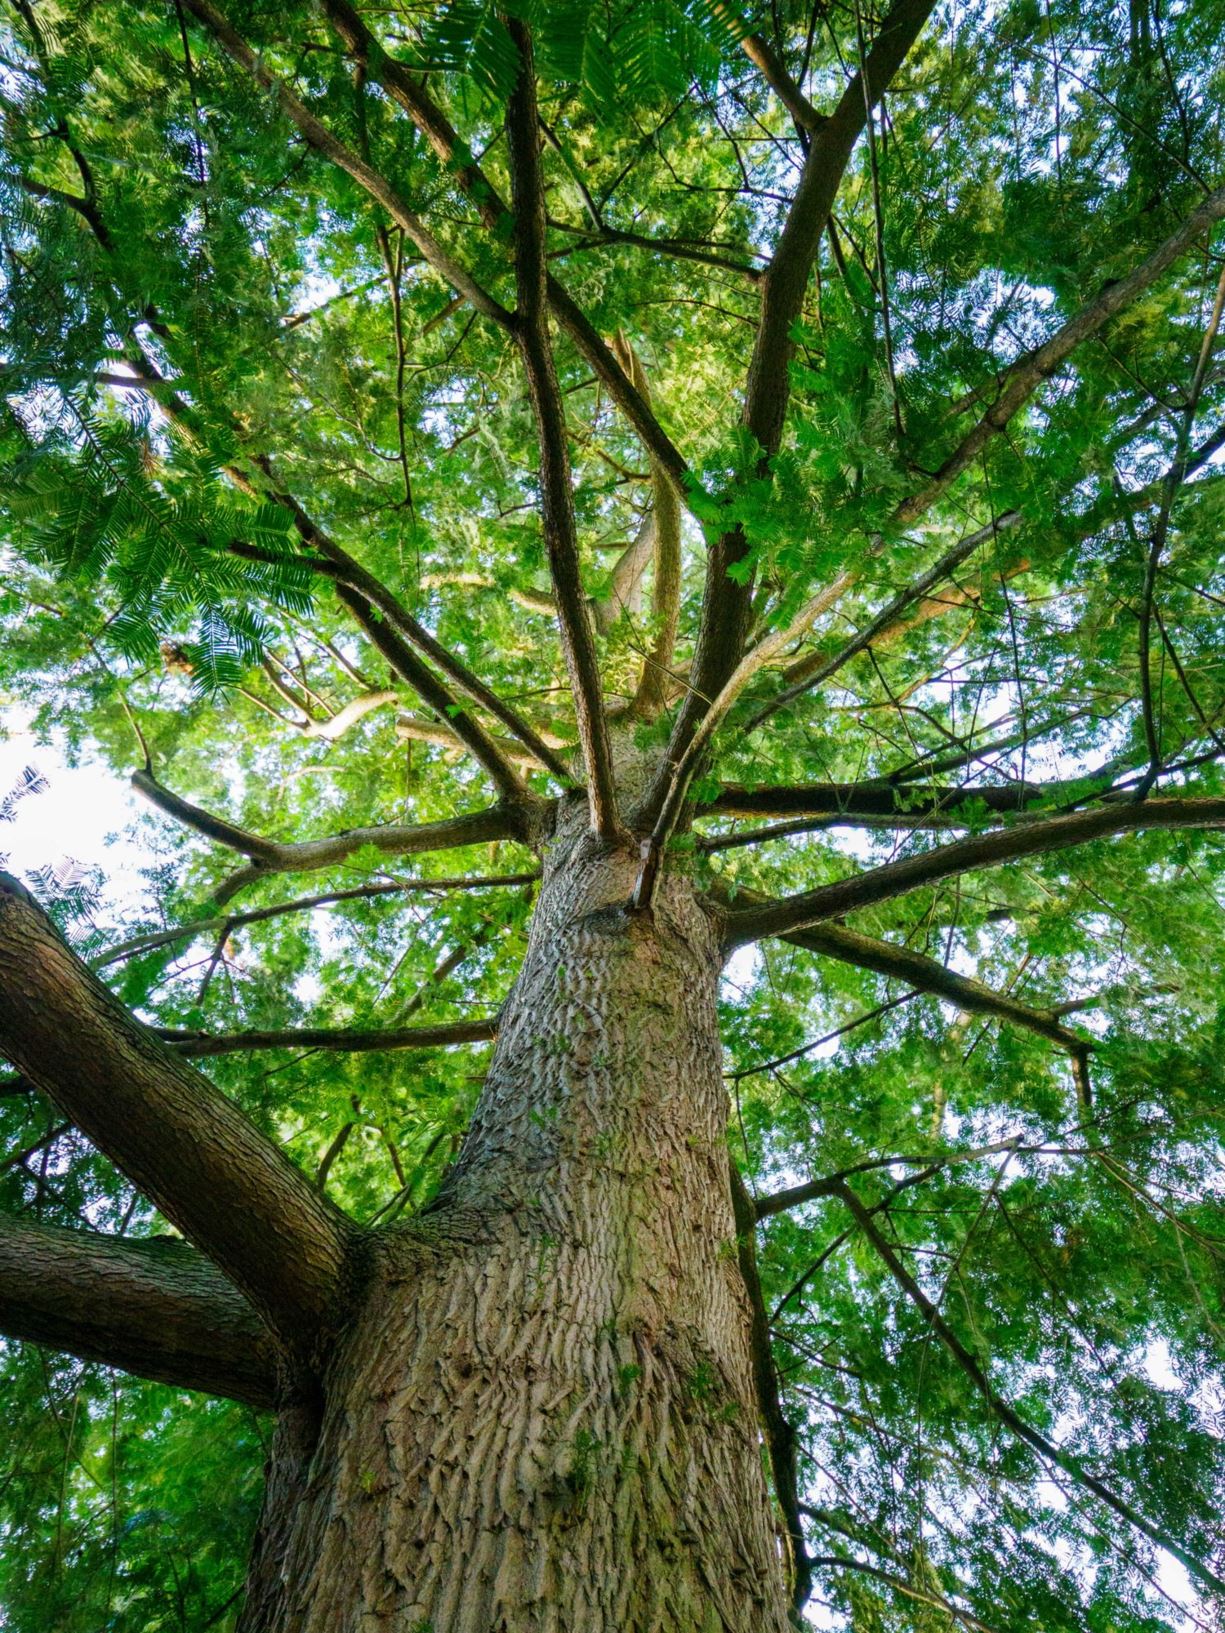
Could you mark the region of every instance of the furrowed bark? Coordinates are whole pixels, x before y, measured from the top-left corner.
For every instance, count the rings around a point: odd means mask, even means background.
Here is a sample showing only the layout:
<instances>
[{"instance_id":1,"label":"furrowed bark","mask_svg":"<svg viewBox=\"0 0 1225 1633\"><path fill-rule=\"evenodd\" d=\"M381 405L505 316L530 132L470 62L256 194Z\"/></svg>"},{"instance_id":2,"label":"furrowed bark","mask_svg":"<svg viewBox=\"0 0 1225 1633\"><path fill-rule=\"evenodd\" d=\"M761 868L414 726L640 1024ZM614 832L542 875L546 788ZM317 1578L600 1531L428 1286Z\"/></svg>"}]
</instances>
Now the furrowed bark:
<instances>
[{"instance_id":1,"label":"furrowed bark","mask_svg":"<svg viewBox=\"0 0 1225 1633\"><path fill-rule=\"evenodd\" d=\"M544 202L533 56L527 27L512 18L507 24L519 55L518 77L507 108L506 129L511 171L517 305L514 328L537 425L540 460L541 521L558 611L558 626L575 704L593 831L610 839L618 830L615 786L597 658L582 585L564 410L554 368L547 318Z\"/></svg>"},{"instance_id":2,"label":"furrowed bark","mask_svg":"<svg viewBox=\"0 0 1225 1633\"><path fill-rule=\"evenodd\" d=\"M344 1279L350 1236L348 1222L317 1195L307 1180L237 1107L130 1014L74 955L19 882L0 874L0 1050L201 1250L241 1289L284 1341L305 1356L334 1314Z\"/></svg>"},{"instance_id":3,"label":"furrowed bark","mask_svg":"<svg viewBox=\"0 0 1225 1633\"><path fill-rule=\"evenodd\" d=\"M277 1345L253 1308L218 1269L186 1243L172 1238L118 1239L0 1214L0 1333L178 1387L222 1396L263 1408L273 1406L277 1395Z\"/></svg>"},{"instance_id":4,"label":"furrowed bark","mask_svg":"<svg viewBox=\"0 0 1225 1633\"><path fill-rule=\"evenodd\" d=\"M784 935L965 872L1130 831L1191 827L1214 828L1225 826L1225 799L1217 798L1155 799L1129 805L1116 805L1021 823L1004 831L971 837L897 862L886 864L818 889L761 906L732 911L728 916L727 944L730 949L768 935Z\"/></svg>"},{"instance_id":5,"label":"furrowed bark","mask_svg":"<svg viewBox=\"0 0 1225 1633\"><path fill-rule=\"evenodd\" d=\"M332 1359L310 1477L266 1528L269 1567L254 1574L243 1633L353 1633L373 1620L399 1630L575 1629L575 1633L784 1633L789 1624L776 1529L765 1486L754 1386L750 1310L736 1261L716 1006L719 978L718 930L684 879L667 879L652 917L622 911L636 863L591 833L584 804L574 798L561 807L528 946L460 1156L423 1212L372 1240L370 1272Z\"/></svg>"},{"instance_id":6,"label":"furrowed bark","mask_svg":"<svg viewBox=\"0 0 1225 1633\"><path fill-rule=\"evenodd\" d=\"M182 1056L207 1057L266 1049L306 1049L356 1053L449 1047L492 1041L497 1035L498 1024L496 1018L405 1028L360 1029L354 1028L289 1028L224 1034L159 1029L158 1034Z\"/></svg>"}]
</instances>

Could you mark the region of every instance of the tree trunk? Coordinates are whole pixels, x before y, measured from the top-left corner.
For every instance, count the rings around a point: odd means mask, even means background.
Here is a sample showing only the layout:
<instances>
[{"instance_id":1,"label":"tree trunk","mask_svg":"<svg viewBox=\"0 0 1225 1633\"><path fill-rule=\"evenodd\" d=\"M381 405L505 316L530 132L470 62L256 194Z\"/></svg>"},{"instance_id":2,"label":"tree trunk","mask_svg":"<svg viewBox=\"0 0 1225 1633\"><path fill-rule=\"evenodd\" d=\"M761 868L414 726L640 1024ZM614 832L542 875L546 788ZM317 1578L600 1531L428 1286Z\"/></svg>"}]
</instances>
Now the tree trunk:
<instances>
[{"instance_id":1,"label":"tree trunk","mask_svg":"<svg viewBox=\"0 0 1225 1633\"><path fill-rule=\"evenodd\" d=\"M241 1630L253 1633L780 1633L789 1626L779 1544L767 1497L749 1353L750 1318L736 1257L715 1000L720 966L717 932L684 880L667 879L652 916L626 913L637 860L590 837L582 809L569 808L552 843L524 967L506 1008L491 1068L463 1150L435 1202L409 1224L370 1241L366 1277L327 1370L319 1411L283 1420Z\"/></svg>"}]
</instances>

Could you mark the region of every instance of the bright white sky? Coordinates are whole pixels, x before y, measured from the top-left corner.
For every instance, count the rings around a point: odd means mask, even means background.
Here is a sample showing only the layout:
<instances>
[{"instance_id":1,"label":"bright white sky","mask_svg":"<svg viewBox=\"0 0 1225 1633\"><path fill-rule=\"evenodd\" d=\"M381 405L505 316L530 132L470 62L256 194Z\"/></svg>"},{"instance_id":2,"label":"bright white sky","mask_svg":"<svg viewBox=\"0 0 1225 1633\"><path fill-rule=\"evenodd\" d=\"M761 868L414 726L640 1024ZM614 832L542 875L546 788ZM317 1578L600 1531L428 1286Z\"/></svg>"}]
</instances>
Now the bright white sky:
<instances>
[{"instance_id":1,"label":"bright white sky","mask_svg":"<svg viewBox=\"0 0 1225 1633\"><path fill-rule=\"evenodd\" d=\"M98 762L85 757L77 767L70 767L60 747L39 745L28 729L28 718L12 708L0 709L0 802L13 788L27 765L34 766L48 780L47 790L17 802L13 821L0 824L0 856L7 856L6 870L19 876L48 865L55 867L68 857L89 868L101 867L104 877L102 904L113 909L137 901L145 890L138 868L149 863L148 853L123 832L150 809L126 784Z\"/></svg>"}]
</instances>

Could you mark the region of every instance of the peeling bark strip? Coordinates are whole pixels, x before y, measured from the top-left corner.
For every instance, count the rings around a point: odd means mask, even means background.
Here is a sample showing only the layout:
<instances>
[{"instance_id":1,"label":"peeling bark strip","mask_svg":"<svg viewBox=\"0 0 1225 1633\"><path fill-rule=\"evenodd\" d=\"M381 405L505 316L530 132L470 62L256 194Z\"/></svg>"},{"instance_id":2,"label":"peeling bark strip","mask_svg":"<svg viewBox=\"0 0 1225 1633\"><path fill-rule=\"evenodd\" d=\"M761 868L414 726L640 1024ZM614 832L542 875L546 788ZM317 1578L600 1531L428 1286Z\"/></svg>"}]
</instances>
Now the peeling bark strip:
<instances>
[{"instance_id":1,"label":"peeling bark strip","mask_svg":"<svg viewBox=\"0 0 1225 1633\"><path fill-rule=\"evenodd\" d=\"M589 834L583 802L570 800L550 853L528 948L462 1154L426 1212L377 1238L368 1286L331 1361L309 1485L270 1516L242 1633L354 1633L367 1629L537 1633L782 1633L789 1626L777 1533L765 1491L750 1345L751 1315L736 1257L716 1002L721 957L715 925L684 880L665 880L652 920L623 912L636 862Z\"/></svg>"},{"instance_id":2,"label":"peeling bark strip","mask_svg":"<svg viewBox=\"0 0 1225 1633\"><path fill-rule=\"evenodd\" d=\"M341 1289L350 1232L348 1222L327 1203L283 1154L224 1095L132 1016L74 955L19 882L0 873L0 1052L53 1101L183 1233L241 1288L284 1340L301 1353L309 1350L334 1314Z\"/></svg>"},{"instance_id":3,"label":"peeling bark strip","mask_svg":"<svg viewBox=\"0 0 1225 1633\"><path fill-rule=\"evenodd\" d=\"M266 1407L274 1404L277 1355L273 1337L248 1303L209 1261L175 1238L120 1240L0 1215L0 1332L174 1385Z\"/></svg>"}]
</instances>

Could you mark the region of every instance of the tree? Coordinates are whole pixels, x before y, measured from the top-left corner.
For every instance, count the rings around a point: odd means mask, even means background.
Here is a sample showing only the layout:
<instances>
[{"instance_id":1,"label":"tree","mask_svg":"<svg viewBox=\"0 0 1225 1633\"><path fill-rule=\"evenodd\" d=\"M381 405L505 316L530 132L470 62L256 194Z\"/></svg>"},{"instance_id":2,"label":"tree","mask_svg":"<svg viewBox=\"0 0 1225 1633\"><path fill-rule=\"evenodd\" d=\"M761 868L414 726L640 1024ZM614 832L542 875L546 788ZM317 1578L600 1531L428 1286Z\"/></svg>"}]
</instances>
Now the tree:
<instances>
[{"instance_id":1,"label":"tree","mask_svg":"<svg viewBox=\"0 0 1225 1633\"><path fill-rule=\"evenodd\" d=\"M275 7L239 0L10 0L3 45L4 689L46 730L98 748L150 803L148 898L111 923L86 880L64 872L0 880L1 1331L10 1337L3 1623L14 1628L236 1627L252 1633L782 1630L815 1602L853 1628L1150 1629L1216 1625L1222 1588L1221 874L1222 574L1222 19L1219 7L1010 2L988 16L914 0L873 8L618 0L611 4ZM0 810L38 796L32 770Z\"/></svg>"}]
</instances>

